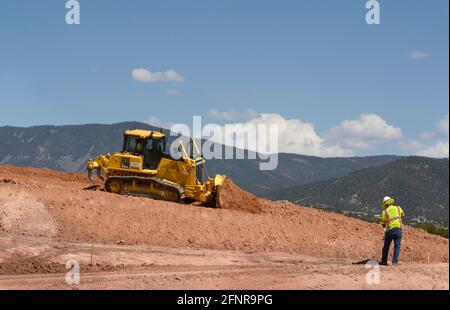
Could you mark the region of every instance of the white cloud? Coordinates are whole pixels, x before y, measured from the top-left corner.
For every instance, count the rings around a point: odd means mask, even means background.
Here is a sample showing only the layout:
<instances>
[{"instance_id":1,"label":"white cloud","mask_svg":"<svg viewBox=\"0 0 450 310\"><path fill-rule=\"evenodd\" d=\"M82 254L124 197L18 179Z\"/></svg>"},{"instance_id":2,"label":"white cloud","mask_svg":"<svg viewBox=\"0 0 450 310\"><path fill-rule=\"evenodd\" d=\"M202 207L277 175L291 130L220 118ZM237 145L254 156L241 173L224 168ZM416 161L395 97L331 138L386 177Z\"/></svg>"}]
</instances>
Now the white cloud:
<instances>
[{"instance_id":1,"label":"white cloud","mask_svg":"<svg viewBox=\"0 0 450 310\"><path fill-rule=\"evenodd\" d=\"M447 113L445 117L438 122L437 126L436 126L438 131L443 134L449 136L449 113Z\"/></svg>"},{"instance_id":2,"label":"white cloud","mask_svg":"<svg viewBox=\"0 0 450 310\"><path fill-rule=\"evenodd\" d=\"M278 125L278 152L292 153L324 157L331 157L348 156L352 154L348 151L343 149L338 146L328 146L323 143L326 141L317 134L313 125L309 123L305 123L298 119L287 119L279 114L257 114L253 119L240 123L236 123L232 125L246 127L248 125L256 125L265 124L267 129L272 125ZM256 134L251 133L247 136L238 131L231 132L226 130L226 126L230 126L231 124L227 125L221 126L222 132L227 132L230 137L235 136L236 141L235 145L245 145L248 149L256 151L256 147L251 147L247 141L256 141Z\"/></svg>"},{"instance_id":3,"label":"white cloud","mask_svg":"<svg viewBox=\"0 0 450 310\"><path fill-rule=\"evenodd\" d=\"M440 158L449 157L449 112L444 117L435 124L433 131L426 131L420 134L420 138L423 140L435 140L434 145L428 146L422 146L416 155L431 157L435 157Z\"/></svg>"},{"instance_id":4,"label":"white cloud","mask_svg":"<svg viewBox=\"0 0 450 310\"><path fill-rule=\"evenodd\" d=\"M225 111L220 111L216 109L212 108L207 111L207 118L210 119L214 120L231 121L244 121L257 117L259 114L255 111L251 109L248 109L244 111L237 111L233 110Z\"/></svg>"},{"instance_id":5,"label":"white cloud","mask_svg":"<svg viewBox=\"0 0 450 310\"><path fill-rule=\"evenodd\" d=\"M435 137L436 133L435 131L425 131L421 133L419 137L420 137L421 140L431 140Z\"/></svg>"},{"instance_id":6,"label":"white cloud","mask_svg":"<svg viewBox=\"0 0 450 310\"><path fill-rule=\"evenodd\" d=\"M447 113L443 118L436 123L434 127L435 127L434 130L430 130L422 132L419 137L423 140L430 140L441 137L449 136L449 113Z\"/></svg>"},{"instance_id":7,"label":"white cloud","mask_svg":"<svg viewBox=\"0 0 450 310\"><path fill-rule=\"evenodd\" d=\"M383 146L396 147L411 154L430 157L448 157L449 141L436 141L430 140L426 142L417 140L405 138L401 129L386 122L381 116L374 114L362 114L357 120L346 120L322 134L317 133L314 125L295 118L291 119L286 118L279 114L273 113L269 114L259 113L253 110L249 110L241 112L233 111L219 111L211 108L208 112L208 118L212 118L230 121L223 125L217 125L222 135L222 139L212 139L219 143L224 143L225 133L234 146L241 148L258 151L254 141L258 141L257 133L245 129L256 125L264 124L268 128L272 125L277 125L278 131L277 152L290 153L323 157L334 157L351 156L365 149L378 149ZM443 119L436 123L433 133L439 130L447 132L448 138L448 114ZM152 117L146 122L159 127L170 128L172 124L164 124L157 117ZM266 141L269 141L269 133L266 133ZM433 135L430 139L435 139L438 135ZM228 126L235 129L227 131ZM235 120L244 118L244 120Z\"/></svg>"},{"instance_id":8,"label":"white cloud","mask_svg":"<svg viewBox=\"0 0 450 310\"><path fill-rule=\"evenodd\" d=\"M174 89L169 89L171 90L168 90L167 94L170 96L175 96L179 94L179 93L178 91Z\"/></svg>"},{"instance_id":9,"label":"white cloud","mask_svg":"<svg viewBox=\"0 0 450 310\"><path fill-rule=\"evenodd\" d=\"M439 142L432 146L426 148L417 153L417 155L429 157L442 158L448 158L449 156L449 143L448 141L446 142Z\"/></svg>"},{"instance_id":10,"label":"white cloud","mask_svg":"<svg viewBox=\"0 0 450 310\"><path fill-rule=\"evenodd\" d=\"M152 126L159 127L161 127L163 125L161 121L158 117L152 116L151 116L144 122Z\"/></svg>"},{"instance_id":11,"label":"white cloud","mask_svg":"<svg viewBox=\"0 0 450 310\"><path fill-rule=\"evenodd\" d=\"M329 143L337 144L345 149L369 149L381 144L394 141L398 141L404 138L402 130L389 124L382 118L378 115L374 114L362 114L358 120L345 120L338 126L332 128L324 135Z\"/></svg>"},{"instance_id":12,"label":"white cloud","mask_svg":"<svg viewBox=\"0 0 450 310\"><path fill-rule=\"evenodd\" d=\"M143 121L145 123L151 126L157 127L169 130L174 124L175 123L169 122L165 122L161 121L158 117L154 116L150 116L150 117Z\"/></svg>"},{"instance_id":13,"label":"white cloud","mask_svg":"<svg viewBox=\"0 0 450 310\"><path fill-rule=\"evenodd\" d=\"M420 60L425 59L430 57L430 54L424 52L418 51L412 51L408 56L410 59L415 60Z\"/></svg>"},{"instance_id":14,"label":"white cloud","mask_svg":"<svg viewBox=\"0 0 450 310\"><path fill-rule=\"evenodd\" d=\"M449 157L449 142L439 141L432 144L424 144L416 140L409 140L400 143L399 146L404 150L411 152L416 155L421 156L439 158Z\"/></svg>"},{"instance_id":15,"label":"white cloud","mask_svg":"<svg viewBox=\"0 0 450 310\"><path fill-rule=\"evenodd\" d=\"M162 72L152 72L146 69L142 68L132 69L132 80L140 82L182 82L186 79L183 76L174 70L169 70Z\"/></svg>"}]
</instances>

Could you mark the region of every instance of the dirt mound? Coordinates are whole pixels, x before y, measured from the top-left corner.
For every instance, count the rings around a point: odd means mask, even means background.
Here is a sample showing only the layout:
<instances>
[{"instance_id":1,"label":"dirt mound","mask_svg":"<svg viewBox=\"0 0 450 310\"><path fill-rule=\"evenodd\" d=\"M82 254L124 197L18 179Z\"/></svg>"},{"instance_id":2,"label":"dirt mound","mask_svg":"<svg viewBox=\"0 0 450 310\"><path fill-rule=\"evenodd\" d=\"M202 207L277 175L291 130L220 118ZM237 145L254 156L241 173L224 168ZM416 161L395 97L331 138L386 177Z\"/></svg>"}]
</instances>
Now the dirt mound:
<instances>
[{"instance_id":1,"label":"dirt mound","mask_svg":"<svg viewBox=\"0 0 450 310\"><path fill-rule=\"evenodd\" d=\"M35 257L37 258L23 258L8 262L4 262L0 263L0 274L40 274L59 273L68 272L64 265L57 263L53 262L49 262L42 259Z\"/></svg>"},{"instance_id":2,"label":"dirt mound","mask_svg":"<svg viewBox=\"0 0 450 310\"><path fill-rule=\"evenodd\" d=\"M231 179L232 178L226 177L224 183L220 189L219 195L219 199L221 208L226 209L240 210L255 214L261 213L263 204L263 200L262 200L250 193L238 187Z\"/></svg>"},{"instance_id":3,"label":"dirt mound","mask_svg":"<svg viewBox=\"0 0 450 310\"><path fill-rule=\"evenodd\" d=\"M5 274L11 275L16 274L49 274L66 273L71 269L66 267L66 265L46 260L42 258L38 257L33 257L31 258L20 258L13 261L9 261L0 263L0 275ZM81 264L80 267L80 272L96 272L109 271L122 270L127 266L123 265L101 264Z\"/></svg>"},{"instance_id":4,"label":"dirt mound","mask_svg":"<svg viewBox=\"0 0 450 310\"><path fill-rule=\"evenodd\" d=\"M28 198L17 204L25 207L27 200L39 202L55 223L56 229L55 237L62 240L114 244L139 244L206 249L221 249L247 251L275 251L293 253L317 257L350 258L355 260L372 259L380 259L383 231L381 226L336 214L290 204L263 200L245 192L229 181L225 185L223 193L225 202L224 209L205 208L154 200L149 198L121 196L104 192L82 190L89 185L89 181L76 174L66 174L45 170L26 168L18 168L18 174L11 166L6 169L0 166L0 178L15 181L6 183L0 181L0 197L15 197L24 192ZM425 262L448 262L449 250L448 240L437 236L431 235L420 229L406 227L402 246L401 259L405 261ZM0 199L0 209L9 210L9 205ZM5 221L5 214L0 211L0 222ZM17 233L28 234L19 227Z\"/></svg>"}]
</instances>

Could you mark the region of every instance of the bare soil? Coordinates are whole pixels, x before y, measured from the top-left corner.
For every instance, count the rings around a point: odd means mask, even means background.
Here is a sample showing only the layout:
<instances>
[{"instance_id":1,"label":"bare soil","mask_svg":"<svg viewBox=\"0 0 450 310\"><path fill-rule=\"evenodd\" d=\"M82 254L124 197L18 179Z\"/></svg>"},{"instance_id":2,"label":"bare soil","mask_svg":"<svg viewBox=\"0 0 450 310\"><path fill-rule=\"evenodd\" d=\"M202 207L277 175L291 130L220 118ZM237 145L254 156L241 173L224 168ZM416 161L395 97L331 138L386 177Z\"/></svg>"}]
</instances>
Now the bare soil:
<instances>
[{"instance_id":1,"label":"bare soil","mask_svg":"<svg viewBox=\"0 0 450 310\"><path fill-rule=\"evenodd\" d=\"M219 200L223 209L239 210L250 213L257 214L261 213L265 202L252 194L238 187L231 179L232 178L227 177L221 187L219 194Z\"/></svg>"},{"instance_id":2,"label":"bare soil","mask_svg":"<svg viewBox=\"0 0 450 310\"><path fill-rule=\"evenodd\" d=\"M65 288L66 284L60 279L68 259L79 259L86 281L81 286L86 289L109 288L233 288L238 289L249 288L260 289L269 288L308 289L349 288L366 289L364 265L351 265L360 260L379 259L382 245L383 230L381 226L336 214L291 204L264 200L240 189L229 178L220 194L224 209L218 209L154 200L149 198L122 196L89 189L90 183L83 174L57 172L46 169L0 166L0 281L0 288ZM398 288L448 289L448 240L411 227L405 227L401 256L404 265L397 267L382 267L385 283L377 288L389 289Z\"/></svg>"}]
</instances>

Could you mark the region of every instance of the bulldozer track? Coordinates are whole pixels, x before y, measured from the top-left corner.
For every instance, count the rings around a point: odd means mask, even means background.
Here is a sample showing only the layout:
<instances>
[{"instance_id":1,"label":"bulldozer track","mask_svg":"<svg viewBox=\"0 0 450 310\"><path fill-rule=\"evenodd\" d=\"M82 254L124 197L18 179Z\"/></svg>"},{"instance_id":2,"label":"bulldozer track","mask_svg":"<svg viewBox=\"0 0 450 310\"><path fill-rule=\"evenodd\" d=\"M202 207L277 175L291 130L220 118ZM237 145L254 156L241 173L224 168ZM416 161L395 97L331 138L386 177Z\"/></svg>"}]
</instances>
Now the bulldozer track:
<instances>
[{"instance_id":1,"label":"bulldozer track","mask_svg":"<svg viewBox=\"0 0 450 310\"><path fill-rule=\"evenodd\" d=\"M119 176L121 175L114 175L109 177L105 184L105 189L110 192L109 185L113 180L121 180L122 182L133 181L137 181L149 184L155 183L160 185L167 190L176 193L179 198L175 200L168 200L177 202L184 201L186 197L184 188L177 184L173 182L163 179L155 177L147 177L135 175ZM119 193L122 194L136 196L145 196L158 199L167 200L163 197L155 193L147 192L140 192L124 191Z\"/></svg>"}]
</instances>

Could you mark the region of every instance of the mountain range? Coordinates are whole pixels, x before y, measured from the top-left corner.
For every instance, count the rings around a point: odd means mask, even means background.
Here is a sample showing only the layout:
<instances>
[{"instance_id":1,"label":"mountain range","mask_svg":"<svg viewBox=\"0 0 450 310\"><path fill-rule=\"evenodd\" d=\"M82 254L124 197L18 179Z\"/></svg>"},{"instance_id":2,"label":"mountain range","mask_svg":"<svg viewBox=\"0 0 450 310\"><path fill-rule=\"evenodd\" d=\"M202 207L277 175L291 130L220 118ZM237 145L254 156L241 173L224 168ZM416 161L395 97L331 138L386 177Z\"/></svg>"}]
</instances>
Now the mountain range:
<instances>
[{"instance_id":1,"label":"mountain range","mask_svg":"<svg viewBox=\"0 0 450 310\"><path fill-rule=\"evenodd\" d=\"M449 159L436 159L420 157L405 157L378 167L372 167L359 170L339 178L289 187L277 190L268 195L271 199L284 199L301 204L310 204L316 207L364 215L369 219L375 215L381 213L381 200L384 195L392 196L405 212L407 221L424 219L431 220L448 225L449 213Z\"/></svg>"},{"instance_id":2,"label":"mountain range","mask_svg":"<svg viewBox=\"0 0 450 310\"><path fill-rule=\"evenodd\" d=\"M343 212L351 212L362 214L369 219L379 212L379 201L383 195L393 195L406 207L409 221L418 217L447 222L449 217L448 178L449 172L448 159L435 159L419 157L379 156L339 158L323 158L293 154L279 153L278 158L278 165L275 170L263 171L259 170L259 159L232 160L220 159L209 160L206 165L210 175L223 174L229 176L241 187L259 196L279 200L287 200L316 207ZM124 122L110 125L98 124L55 126L12 127L10 126L0 127L0 165L33 166L71 172L84 172L87 160L100 154L116 152L122 148L123 130L134 129L160 130L160 128L137 122ZM176 138L168 136L168 144Z\"/></svg>"}]
</instances>

